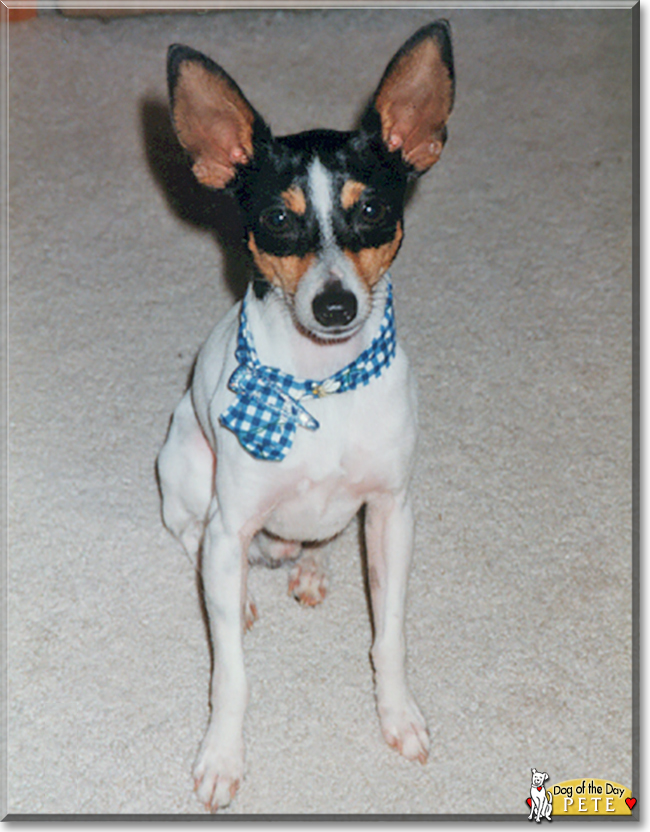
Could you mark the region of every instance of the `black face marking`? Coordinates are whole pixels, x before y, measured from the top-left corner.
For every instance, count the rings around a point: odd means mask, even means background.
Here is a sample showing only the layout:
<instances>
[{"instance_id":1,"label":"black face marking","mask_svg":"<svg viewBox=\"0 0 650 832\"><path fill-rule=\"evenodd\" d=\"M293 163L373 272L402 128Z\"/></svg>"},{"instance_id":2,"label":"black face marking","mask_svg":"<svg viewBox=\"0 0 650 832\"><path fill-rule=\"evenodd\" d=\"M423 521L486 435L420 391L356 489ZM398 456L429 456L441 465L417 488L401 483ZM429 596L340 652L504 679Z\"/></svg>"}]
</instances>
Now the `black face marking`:
<instances>
[{"instance_id":1,"label":"black face marking","mask_svg":"<svg viewBox=\"0 0 650 832\"><path fill-rule=\"evenodd\" d=\"M369 227L377 227L386 217L390 209L386 203L376 198L367 200L359 208L358 213L362 222L366 223Z\"/></svg>"},{"instance_id":2,"label":"black face marking","mask_svg":"<svg viewBox=\"0 0 650 832\"><path fill-rule=\"evenodd\" d=\"M355 252L365 248L375 248L390 242L397 234L397 226L402 217L403 207L401 195L396 197L389 192L377 193L376 189L368 185L357 204L348 209L335 213L334 220L336 238L342 248Z\"/></svg>"},{"instance_id":3,"label":"black face marking","mask_svg":"<svg viewBox=\"0 0 650 832\"><path fill-rule=\"evenodd\" d=\"M316 155L331 175L333 184L332 223L335 241L341 249L357 252L365 248L378 248L394 239L403 215L403 206L408 178L407 171L398 154L387 154L381 142L373 139L362 131L346 132L327 130L314 130L271 140L267 136L254 145L253 162L240 170L232 188L241 206L247 231L253 234L257 248L276 257L300 256L321 251L322 241L317 216L309 197L308 170ZM359 200L345 210L341 204L341 191L350 179L364 186ZM300 189L307 199L304 211L291 211L282 195L291 189Z\"/></svg>"},{"instance_id":4,"label":"black face marking","mask_svg":"<svg viewBox=\"0 0 650 832\"><path fill-rule=\"evenodd\" d=\"M294 256L303 257L308 253L316 250L318 245L318 228L315 216L308 208L303 214L290 210L282 196L294 185L304 190L307 182L306 167L299 154L288 152L278 140L271 140L254 147L253 161L239 172L233 188L243 213L245 226L248 233L253 233L257 246L262 250L277 257Z\"/></svg>"},{"instance_id":5,"label":"black face marking","mask_svg":"<svg viewBox=\"0 0 650 832\"><path fill-rule=\"evenodd\" d=\"M287 208L281 208L274 205L263 210L259 217L259 223L263 227L275 237L287 237L291 235L295 228L296 220L296 214Z\"/></svg>"},{"instance_id":6,"label":"black face marking","mask_svg":"<svg viewBox=\"0 0 650 832\"><path fill-rule=\"evenodd\" d=\"M253 281L253 290L255 295L258 300L263 300L266 296L271 290L270 284L264 279L257 277L255 277Z\"/></svg>"}]
</instances>

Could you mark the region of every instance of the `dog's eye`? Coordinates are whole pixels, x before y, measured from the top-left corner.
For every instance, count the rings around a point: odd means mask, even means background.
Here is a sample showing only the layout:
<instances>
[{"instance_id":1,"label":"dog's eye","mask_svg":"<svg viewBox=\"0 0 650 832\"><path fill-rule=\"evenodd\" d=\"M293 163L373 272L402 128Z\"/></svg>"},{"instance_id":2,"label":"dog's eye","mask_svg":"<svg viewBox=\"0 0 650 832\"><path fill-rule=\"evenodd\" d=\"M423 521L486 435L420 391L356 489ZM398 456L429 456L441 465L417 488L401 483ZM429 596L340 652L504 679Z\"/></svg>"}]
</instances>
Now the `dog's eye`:
<instances>
[{"instance_id":1,"label":"dog's eye","mask_svg":"<svg viewBox=\"0 0 650 832\"><path fill-rule=\"evenodd\" d=\"M374 225L382 221L385 217L388 211L387 205L375 199L363 203L361 207L361 216L366 223Z\"/></svg>"},{"instance_id":2,"label":"dog's eye","mask_svg":"<svg viewBox=\"0 0 650 832\"><path fill-rule=\"evenodd\" d=\"M268 230L277 234L282 234L287 232L293 227L294 219L291 213L286 209L279 207L271 207L264 210L260 216L260 223Z\"/></svg>"}]
</instances>

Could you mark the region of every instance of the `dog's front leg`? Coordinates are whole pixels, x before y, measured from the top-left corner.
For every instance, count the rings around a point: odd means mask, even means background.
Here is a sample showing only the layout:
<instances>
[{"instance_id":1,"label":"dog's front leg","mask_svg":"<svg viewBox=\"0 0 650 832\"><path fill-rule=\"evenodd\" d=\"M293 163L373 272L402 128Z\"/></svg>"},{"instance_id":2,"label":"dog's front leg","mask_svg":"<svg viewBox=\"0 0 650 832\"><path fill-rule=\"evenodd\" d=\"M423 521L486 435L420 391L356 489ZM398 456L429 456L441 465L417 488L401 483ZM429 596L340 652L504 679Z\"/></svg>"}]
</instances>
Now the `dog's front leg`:
<instances>
[{"instance_id":1,"label":"dog's front leg","mask_svg":"<svg viewBox=\"0 0 650 832\"><path fill-rule=\"evenodd\" d=\"M243 723L248 694L243 655L243 613L245 597L246 551L238 535L228 530L219 511L213 505L204 539L202 569L205 604L209 619L214 658L211 692L211 718L194 768L195 788L199 798L212 812L230 803L243 777L244 761Z\"/></svg>"},{"instance_id":2,"label":"dog's front leg","mask_svg":"<svg viewBox=\"0 0 650 832\"><path fill-rule=\"evenodd\" d=\"M414 535L412 508L406 492L398 495L386 494L375 497L367 503L365 525L370 587L374 627L374 638L371 654L375 672L376 696L382 732L386 741L408 759L426 762L429 748L429 739L425 721L409 690L406 678L404 625L406 592Z\"/></svg>"}]
</instances>

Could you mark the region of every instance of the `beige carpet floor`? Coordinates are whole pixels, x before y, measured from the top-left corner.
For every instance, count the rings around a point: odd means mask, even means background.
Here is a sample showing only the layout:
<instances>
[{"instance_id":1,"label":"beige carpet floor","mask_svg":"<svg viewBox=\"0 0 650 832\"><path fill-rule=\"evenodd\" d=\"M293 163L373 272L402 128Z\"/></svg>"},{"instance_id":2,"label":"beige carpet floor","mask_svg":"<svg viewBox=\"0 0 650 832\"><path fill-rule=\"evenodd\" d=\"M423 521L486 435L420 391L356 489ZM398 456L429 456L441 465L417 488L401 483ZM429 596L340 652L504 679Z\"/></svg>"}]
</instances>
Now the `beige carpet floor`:
<instances>
[{"instance_id":1,"label":"beige carpet floor","mask_svg":"<svg viewBox=\"0 0 650 832\"><path fill-rule=\"evenodd\" d=\"M247 772L231 814L524 814L532 766L550 773L550 783L590 775L632 786L631 372L632 14L631 10L369 10L245 12L129 17L106 23L45 15L10 30L9 518L8 581L8 811L12 813L201 813L192 791L191 766L207 720L210 657L193 568L161 523L153 464L199 345L243 287L236 223L224 207L218 233L210 233L201 200L189 205L186 174L171 143L166 105L165 56L168 43L180 41L207 52L228 70L279 134L315 126L350 128L392 54L415 29L438 15L450 18L456 42L457 100L441 162L421 181L407 210L406 239L393 271L399 334L416 370L421 400L421 443L416 475L417 549L410 583L407 630L410 680L431 728L433 747L427 766L407 763L384 744L376 716L369 659L370 633L356 522L331 545L331 593L321 607L305 611L287 596L285 571L253 570L250 579L261 617L245 643L252 697L246 719Z\"/></svg>"}]
</instances>

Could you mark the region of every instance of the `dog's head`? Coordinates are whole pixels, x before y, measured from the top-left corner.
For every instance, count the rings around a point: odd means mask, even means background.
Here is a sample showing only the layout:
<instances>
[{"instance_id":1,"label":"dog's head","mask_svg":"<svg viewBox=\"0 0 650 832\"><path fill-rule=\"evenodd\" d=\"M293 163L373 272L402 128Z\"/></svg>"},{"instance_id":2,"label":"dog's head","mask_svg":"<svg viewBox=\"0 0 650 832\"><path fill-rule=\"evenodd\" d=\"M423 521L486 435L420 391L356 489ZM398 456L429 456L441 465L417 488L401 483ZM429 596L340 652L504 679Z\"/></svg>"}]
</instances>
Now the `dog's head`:
<instances>
[{"instance_id":1,"label":"dog's head","mask_svg":"<svg viewBox=\"0 0 650 832\"><path fill-rule=\"evenodd\" d=\"M548 773L540 772L533 768L531 770L532 776L532 780L531 785L535 787L542 786L549 777Z\"/></svg>"},{"instance_id":2,"label":"dog's head","mask_svg":"<svg viewBox=\"0 0 650 832\"><path fill-rule=\"evenodd\" d=\"M337 340L349 337L361 327L372 307L372 292L395 258L403 237L403 209L407 183L430 168L438 160L446 139L446 123L453 105L454 77L450 31L447 21L437 21L417 31L391 60L358 128L350 132L315 130L276 138L225 71L201 53L181 45L169 47L168 72L172 117L179 141L192 157L194 175L207 188L229 190L237 199L242 211L248 244L260 277L285 297L298 327L321 340Z\"/></svg>"}]
</instances>

